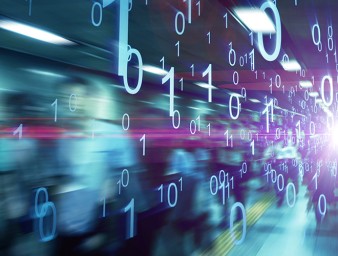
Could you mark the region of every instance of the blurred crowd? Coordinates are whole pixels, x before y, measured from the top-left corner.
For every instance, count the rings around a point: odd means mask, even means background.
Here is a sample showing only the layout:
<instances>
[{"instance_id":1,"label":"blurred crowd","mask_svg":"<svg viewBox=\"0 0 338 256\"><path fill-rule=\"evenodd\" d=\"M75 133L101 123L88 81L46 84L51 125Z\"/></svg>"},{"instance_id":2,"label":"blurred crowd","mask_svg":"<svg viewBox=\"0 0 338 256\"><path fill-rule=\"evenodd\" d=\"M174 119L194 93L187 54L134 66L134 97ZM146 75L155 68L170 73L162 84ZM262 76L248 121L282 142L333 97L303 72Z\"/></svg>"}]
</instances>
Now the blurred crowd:
<instances>
[{"instance_id":1,"label":"blurred crowd","mask_svg":"<svg viewBox=\"0 0 338 256\"><path fill-rule=\"evenodd\" d=\"M324 209L318 202L325 196L327 203L334 202L335 179L337 172L337 161L332 157L316 157L326 142L324 138L309 138L303 134L297 135L293 126L280 120L271 125L272 135L266 136L263 118L254 119L249 115L245 118L230 121L223 116L209 114L201 116L194 135L189 124L182 116L180 129L174 129L168 112L155 107L142 109L131 117L125 115L121 126L121 118L117 120L107 119L98 114L105 94L85 79L76 77L62 81L53 87L52 100L43 98L36 92L9 92L3 94L0 148L0 255L125 255L197 255L207 249L216 238L229 228L229 212L233 202L241 202L245 207L252 191L256 194L275 193L277 208L285 202L286 187L290 181L294 185L294 199L298 193L300 184L308 186L309 209L314 208L319 223L322 218ZM241 221L243 213L237 211L236 221ZM277 127L281 127L281 134L276 133ZM255 140L254 148L249 144Z\"/></svg>"}]
</instances>

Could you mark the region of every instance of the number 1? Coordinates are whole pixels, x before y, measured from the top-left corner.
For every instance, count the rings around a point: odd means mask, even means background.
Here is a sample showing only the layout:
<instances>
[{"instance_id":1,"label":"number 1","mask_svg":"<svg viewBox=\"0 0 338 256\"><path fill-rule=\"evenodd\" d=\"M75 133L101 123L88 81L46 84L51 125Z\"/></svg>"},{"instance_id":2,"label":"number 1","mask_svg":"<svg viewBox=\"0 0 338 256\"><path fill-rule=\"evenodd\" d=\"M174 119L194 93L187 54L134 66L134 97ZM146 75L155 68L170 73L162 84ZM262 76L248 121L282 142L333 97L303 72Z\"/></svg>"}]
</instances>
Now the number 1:
<instances>
[{"instance_id":1,"label":"number 1","mask_svg":"<svg viewBox=\"0 0 338 256\"><path fill-rule=\"evenodd\" d=\"M254 147L254 140L252 140L252 143L251 141L250 145L252 149L252 155L256 154L253 152L255 152Z\"/></svg>"},{"instance_id":2,"label":"number 1","mask_svg":"<svg viewBox=\"0 0 338 256\"><path fill-rule=\"evenodd\" d=\"M135 216L134 209L134 197L124 209L124 211L125 213L129 211L130 210L129 228L129 231L127 235L127 239L131 238L135 236L134 229L134 214Z\"/></svg>"},{"instance_id":3,"label":"number 1","mask_svg":"<svg viewBox=\"0 0 338 256\"><path fill-rule=\"evenodd\" d=\"M170 98L169 111L169 115L172 117L174 114L174 67L171 67L170 71L167 74L162 80L162 84L166 83L169 79L170 92L169 94ZM182 80L182 85L183 83L183 78Z\"/></svg>"},{"instance_id":4,"label":"number 1","mask_svg":"<svg viewBox=\"0 0 338 256\"><path fill-rule=\"evenodd\" d=\"M22 137L22 130L23 124L20 124L18 128L13 132L13 136L14 136L19 133L19 139L23 138Z\"/></svg>"},{"instance_id":5,"label":"number 1","mask_svg":"<svg viewBox=\"0 0 338 256\"><path fill-rule=\"evenodd\" d=\"M142 153L143 151L143 156L145 156L145 143L146 137L145 139L145 135L144 133L140 140L141 141L143 141L142 146L143 144L142 148L143 147Z\"/></svg>"},{"instance_id":6,"label":"number 1","mask_svg":"<svg viewBox=\"0 0 338 256\"><path fill-rule=\"evenodd\" d=\"M208 93L208 102L212 102L212 64L209 64L208 68L203 72L202 76L205 77L207 74L208 76L208 86L209 84Z\"/></svg>"},{"instance_id":7,"label":"number 1","mask_svg":"<svg viewBox=\"0 0 338 256\"><path fill-rule=\"evenodd\" d=\"M56 98L55 100L51 105L51 106L55 106L55 107L54 110L55 108L54 113L54 122L57 122L57 113L58 101Z\"/></svg>"}]
</instances>

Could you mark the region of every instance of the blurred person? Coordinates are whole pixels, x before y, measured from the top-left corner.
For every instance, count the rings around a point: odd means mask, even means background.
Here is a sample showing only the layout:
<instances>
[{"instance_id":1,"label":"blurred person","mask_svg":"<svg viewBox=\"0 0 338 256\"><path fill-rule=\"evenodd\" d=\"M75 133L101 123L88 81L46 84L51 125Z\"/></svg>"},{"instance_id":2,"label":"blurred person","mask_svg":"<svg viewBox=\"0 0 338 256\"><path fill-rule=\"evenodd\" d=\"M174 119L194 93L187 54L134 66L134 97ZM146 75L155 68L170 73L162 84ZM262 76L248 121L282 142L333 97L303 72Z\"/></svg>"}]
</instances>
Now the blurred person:
<instances>
[{"instance_id":1,"label":"blurred person","mask_svg":"<svg viewBox=\"0 0 338 256\"><path fill-rule=\"evenodd\" d=\"M136 148L139 155L140 164L142 171L140 174L142 178L142 191L141 195L147 201L147 205L136 215L137 219L137 235L132 239L127 240L123 247L117 255L132 255L136 252L142 255L152 255L157 246L157 241L162 229L166 224L168 215L170 211L159 199L159 186L167 181L165 174L168 155L172 146L172 136L171 119L169 119L167 111L159 108L150 108L146 107L139 110L133 114L142 118L136 118L133 122L136 129L131 131L133 135L139 142ZM146 141L144 149L140 139L144 134ZM145 150L143 155L143 149Z\"/></svg>"},{"instance_id":2,"label":"blurred person","mask_svg":"<svg viewBox=\"0 0 338 256\"><path fill-rule=\"evenodd\" d=\"M130 200L135 197L135 214L146 207L137 176L137 158L135 152L135 147L127 132L123 130L121 126L116 125L109 121L100 117L94 112L100 110L100 97L104 97L99 89L82 78L75 77L65 81L57 87L60 110L60 124L65 130L57 144L58 175L59 179L58 185L55 191L55 204L57 211L57 225L58 231L56 255L95 255L116 253L122 245L127 233L123 232L128 224L125 217L124 209ZM119 195L118 181L121 180L121 174L124 169L128 170L130 179L129 187ZM70 98L74 101L70 107Z\"/></svg>"},{"instance_id":3,"label":"blurred person","mask_svg":"<svg viewBox=\"0 0 338 256\"><path fill-rule=\"evenodd\" d=\"M228 173L227 184L230 188L230 195L234 195L235 202L240 202L245 205L246 182L251 172L247 172L244 176L241 172L242 165L245 160L246 156L246 149L243 145L243 142L240 146L236 145L235 147L233 141L238 141L240 132L239 130L240 126L236 123L231 123L230 129L228 131L228 137L233 136L233 139L229 139L226 147L220 149L219 160L222 164L221 169ZM237 220L241 219L241 214L239 210L237 213ZM250 169L249 162L247 162L247 167L249 171Z\"/></svg>"},{"instance_id":4,"label":"blurred person","mask_svg":"<svg viewBox=\"0 0 338 256\"><path fill-rule=\"evenodd\" d=\"M280 207L284 201L285 195L285 188L289 181L290 180L294 183L296 195L298 194L299 188L299 172L297 167L297 163L301 162L301 156L298 150L298 144L295 140L295 144L293 141L293 137L296 141L296 138L294 137L291 129L286 129L287 137L286 145L284 147L282 142L276 144L274 149L275 151L276 159L273 164L273 168L276 172L277 181L275 183L275 190L277 198L277 207ZM278 176L282 174L284 187L281 191L278 187ZM296 162L296 166L292 165L294 160Z\"/></svg>"},{"instance_id":5,"label":"blurred person","mask_svg":"<svg viewBox=\"0 0 338 256\"><path fill-rule=\"evenodd\" d=\"M167 224L162 230L162 239L165 239L166 245L161 249L166 251L166 255L176 254L183 255L190 255L200 250L211 242L206 239L206 235L208 214L207 207L204 207L206 194L208 191L203 184L206 175L198 171L196 159L194 152L194 143L192 140L182 139L176 141L176 148L172 149L168 159L168 165L166 169L166 183L163 185L168 188L169 184L175 183L178 189L177 199L177 203L174 207L170 208L170 213Z\"/></svg>"},{"instance_id":6,"label":"blurred person","mask_svg":"<svg viewBox=\"0 0 338 256\"><path fill-rule=\"evenodd\" d=\"M33 189L38 172L36 167L37 155L37 141L34 137L36 125L35 119L37 106L35 103L36 96L26 92L15 92L7 95L3 109L5 114L0 141L0 195L0 214L1 222L0 233L0 252L5 255L22 255L23 252L37 255L41 255L48 252L43 247L37 246L38 238L31 235L33 231L33 224L32 217L30 213L30 205Z\"/></svg>"},{"instance_id":7,"label":"blurred person","mask_svg":"<svg viewBox=\"0 0 338 256\"><path fill-rule=\"evenodd\" d=\"M223 120L227 119L223 116L219 115L215 119L214 128L215 132L211 139L211 157L212 161L211 165L211 169L209 173L209 183L211 178L214 174L218 179L220 176L220 171L223 170L226 174L226 165L227 161L226 154L226 150L231 147L231 140L226 141L226 138L224 141L224 133L226 129L227 129L229 135L229 131L227 128L230 124L229 122ZM223 194L220 190L217 194L216 198L217 204L220 208L220 214L221 218L218 224L220 230L224 230L229 227L228 220L230 219L226 216L229 216L229 207L227 203L223 204ZM213 210L217 208L218 207L214 207Z\"/></svg>"},{"instance_id":8,"label":"blurred person","mask_svg":"<svg viewBox=\"0 0 338 256\"><path fill-rule=\"evenodd\" d=\"M317 227L318 228L325 217L328 213L322 214L330 209L329 205L335 204L337 199L335 194L337 174L337 160L333 150L332 152L325 152L325 155L322 153L315 163L312 174L311 180L308 187L309 189L314 212L315 212Z\"/></svg>"}]
</instances>

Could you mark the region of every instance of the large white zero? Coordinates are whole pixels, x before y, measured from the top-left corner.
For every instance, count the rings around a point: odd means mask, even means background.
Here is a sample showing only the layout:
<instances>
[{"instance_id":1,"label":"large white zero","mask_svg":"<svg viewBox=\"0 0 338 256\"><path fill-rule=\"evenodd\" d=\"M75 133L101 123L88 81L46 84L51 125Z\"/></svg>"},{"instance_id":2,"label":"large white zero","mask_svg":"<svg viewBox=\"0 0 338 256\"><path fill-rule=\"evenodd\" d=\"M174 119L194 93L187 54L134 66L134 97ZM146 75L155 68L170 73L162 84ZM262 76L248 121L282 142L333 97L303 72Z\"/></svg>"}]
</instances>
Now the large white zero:
<instances>
[{"instance_id":1,"label":"large white zero","mask_svg":"<svg viewBox=\"0 0 338 256\"><path fill-rule=\"evenodd\" d=\"M324 194L321 194L318 201L318 210L321 215L324 216L326 213L327 207L326 209L327 205L326 202L326 198ZM321 202L323 199L324 209L322 209L321 204Z\"/></svg>"},{"instance_id":2,"label":"large white zero","mask_svg":"<svg viewBox=\"0 0 338 256\"><path fill-rule=\"evenodd\" d=\"M234 243L236 244L234 245L239 245L243 243L245 239L246 235L246 214L245 209L242 203L238 202L237 202L232 206L230 214L230 233ZM233 230L234 222L235 210L237 207L241 209L243 218L242 227L242 236L240 240L236 240L235 234L234 234Z\"/></svg>"},{"instance_id":3,"label":"large white zero","mask_svg":"<svg viewBox=\"0 0 338 256\"><path fill-rule=\"evenodd\" d=\"M182 12L178 12L175 17L175 30L178 35L182 35L184 33L185 29L185 17L183 13ZM181 17L182 23L181 31L180 29L179 31L178 25L178 17Z\"/></svg>"},{"instance_id":4,"label":"large white zero","mask_svg":"<svg viewBox=\"0 0 338 256\"><path fill-rule=\"evenodd\" d=\"M142 84L143 76L143 63L141 55L139 51L133 48L132 48L127 51L127 59L132 56L133 53L136 57L137 57L139 65L138 66L139 71L138 74L137 86L134 89L130 88L128 80L127 70L128 68L128 61L126 62L126 66L124 67L124 71L123 78L126 91L130 94L137 94L140 89Z\"/></svg>"},{"instance_id":5,"label":"large white zero","mask_svg":"<svg viewBox=\"0 0 338 256\"><path fill-rule=\"evenodd\" d=\"M275 51L271 54L267 53L264 46L263 35L262 31L258 33L258 47L262 56L268 61L272 61L276 60L280 52L281 46L281 22L279 13L277 7L270 1L266 1L268 2L263 3L260 8L263 12L264 11L268 8L270 8L273 12L275 17L276 33Z\"/></svg>"},{"instance_id":6,"label":"large white zero","mask_svg":"<svg viewBox=\"0 0 338 256\"><path fill-rule=\"evenodd\" d=\"M210 191L212 195L216 195L218 190L218 181L216 176L214 174L210 179L210 184L209 182L210 190ZM213 180L215 185L216 186L211 185L213 184ZM215 187L215 189L213 192L213 187Z\"/></svg>"},{"instance_id":7,"label":"large white zero","mask_svg":"<svg viewBox=\"0 0 338 256\"><path fill-rule=\"evenodd\" d=\"M328 75L327 75L323 77L321 83L321 94L323 102L328 107L332 105L333 101L333 84L332 77ZM330 87L330 97L328 102L326 101L325 96L325 81L328 80Z\"/></svg>"},{"instance_id":8,"label":"large white zero","mask_svg":"<svg viewBox=\"0 0 338 256\"><path fill-rule=\"evenodd\" d=\"M277 187L279 191L283 191L284 187L284 176L281 174L280 173L277 177ZM282 184L280 184L280 179L281 181Z\"/></svg>"},{"instance_id":9,"label":"large white zero","mask_svg":"<svg viewBox=\"0 0 338 256\"><path fill-rule=\"evenodd\" d=\"M290 184L289 182L286 188L286 195L287 203L290 208L293 208L295 204L296 200L296 194L295 185L291 182ZM292 203L290 203L289 194L289 187L291 187L293 192L293 199Z\"/></svg>"},{"instance_id":10,"label":"large white zero","mask_svg":"<svg viewBox=\"0 0 338 256\"><path fill-rule=\"evenodd\" d=\"M240 101L238 96L233 94L231 94L229 101L229 113L231 118L235 120L236 119L238 119L240 112ZM232 101L233 97L235 97L237 102L237 113L234 117L232 110Z\"/></svg>"}]
</instances>

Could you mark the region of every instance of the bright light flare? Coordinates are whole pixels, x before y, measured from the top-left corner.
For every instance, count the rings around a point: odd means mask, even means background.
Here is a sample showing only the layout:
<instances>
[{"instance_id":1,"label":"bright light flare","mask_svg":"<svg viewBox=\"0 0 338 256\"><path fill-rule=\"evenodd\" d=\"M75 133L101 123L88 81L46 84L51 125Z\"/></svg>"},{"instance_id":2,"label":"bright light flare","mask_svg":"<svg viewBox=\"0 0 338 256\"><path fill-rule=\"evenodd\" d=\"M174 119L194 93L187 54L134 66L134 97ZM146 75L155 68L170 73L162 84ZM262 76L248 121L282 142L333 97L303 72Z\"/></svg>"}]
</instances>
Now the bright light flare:
<instances>
[{"instance_id":1,"label":"bright light flare","mask_svg":"<svg viewBox=\"0 0 338 256\"><path fill-rule=\"evenodd\" d=\"M307 80L303 81L300 81L299 83L300 87L306 89L314 87L313 86L312 82Z\"/></svg>"},{"instance_id":2,"label":"bright light flare","mask_svg":"<svg viewBox=\"0 0 338 256\"><path fill-rule=\"evenodd\" d=\"M299 63L295 60L291 60L287 61L281 61L281 64L284 70L287 71L292 72L296 71L300 71L301 69L301 67Z\"/></svg>"},{"instance_id":3,"label":"bright light flare","mask_svg":"<svg viewBox=\"0 0 338 256\"><path fill-rule=\"evenodd\" d=\"M233 10L238 19L248 28L253 32L256 33L270 34L275 34L276 32L275 26L268 15L263 10L256 8L237 7Z\"/></svg>"},{"instance_id":4,"label":"bright light flare","mask_svg":"<svg viewBox=\"0 0 338 256\"><path fill-rule=\"evenodd\" d=\"M196 82L195 84L199 86L200 87L207 89L211 88L212 89L216 89L218 88L214 86L203 82Z\"/></svg>"},{"instance_id":5,"label":"bright light flare","mask_svg":"<svg viewBox=\"0 0 338 256\"><path fill-rule=\"evenodd\" d=\"M143 65L143 70L150 73L158 75L162 75L163 76L169 73L165 70L154 66L148 65Z\"/></svg>"},{"instance_id":6,"label":"bright light flare","mask_svg":"<svg viewBox=\"0 0 338 256\"><path fill-rule=\"evenodd\" d=\"M309 96L312 97L316 98L317 96L318 98L319 94L317 91L312 91L314 92L309 92Z\"/></svg>"},{"instance_id":7,"label":"bright light flare","mask_svg":"<svg viewBox=\"0 0 338 256\"><path fill-rule=\"evenodd\" d=\"M75 44L75 43L57 35L37 28L27 25L13 21L7 20L1 20L0 23L0 28L17 33L22 35L42 41L54 44L61 45L71 45Z\"/></svg>"}]
</instances>

